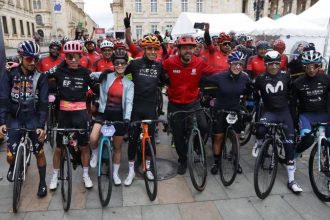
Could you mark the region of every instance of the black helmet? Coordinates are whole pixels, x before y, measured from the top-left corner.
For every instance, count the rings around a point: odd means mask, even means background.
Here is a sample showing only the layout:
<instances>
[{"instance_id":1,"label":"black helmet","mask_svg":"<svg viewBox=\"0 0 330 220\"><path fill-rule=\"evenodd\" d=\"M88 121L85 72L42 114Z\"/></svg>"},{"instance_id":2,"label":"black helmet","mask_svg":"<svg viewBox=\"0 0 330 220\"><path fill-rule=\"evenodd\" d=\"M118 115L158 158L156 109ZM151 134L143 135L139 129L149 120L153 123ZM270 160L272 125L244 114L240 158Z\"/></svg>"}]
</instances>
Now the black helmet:
<instances>
[{"instance_id":1,"label":"black helmet","mask_svg":"<svg viewBox=\"0 0 330 220\"><path fill-rule=\"evenodd\" d=\"M113 64L115 60L118 59L124 59L127 63L128 59L128 54L126 50L122 49L116 49L113 51L112 58L112 59Z\"/></svg>"},{"instance_id":2,"label":"black helmet","mask_svg":"<svg viewBox=\"0 0 330 220\"><path fill-rule=\"evenodd\" d=\"M264 60L265 64L276 62L280 63L281 59L281 57L280 53L274 50L270 51L268 51L265 55Z\"/></svg>"}]
</instances>

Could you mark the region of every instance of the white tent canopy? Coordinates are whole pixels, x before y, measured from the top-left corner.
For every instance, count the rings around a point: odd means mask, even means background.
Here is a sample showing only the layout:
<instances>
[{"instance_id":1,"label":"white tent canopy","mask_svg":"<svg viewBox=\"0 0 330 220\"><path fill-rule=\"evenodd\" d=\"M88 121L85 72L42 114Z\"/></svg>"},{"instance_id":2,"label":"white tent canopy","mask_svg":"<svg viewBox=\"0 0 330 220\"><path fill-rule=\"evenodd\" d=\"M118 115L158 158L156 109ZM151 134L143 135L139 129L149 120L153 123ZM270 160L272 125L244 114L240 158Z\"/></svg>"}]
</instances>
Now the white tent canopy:
<instances>
[{"instance_id":1,"label":"white tent canopy","mask_svg":"<svg viewBox=\"0 0 330 220\"><path fill-rule=\"evenodd\" d=\"M314 23L320 25L325 28L328 24L330 16L330 1L328 0L320 0L311 7L298 16L306 20Z\"/></svg>"}]
</instances>

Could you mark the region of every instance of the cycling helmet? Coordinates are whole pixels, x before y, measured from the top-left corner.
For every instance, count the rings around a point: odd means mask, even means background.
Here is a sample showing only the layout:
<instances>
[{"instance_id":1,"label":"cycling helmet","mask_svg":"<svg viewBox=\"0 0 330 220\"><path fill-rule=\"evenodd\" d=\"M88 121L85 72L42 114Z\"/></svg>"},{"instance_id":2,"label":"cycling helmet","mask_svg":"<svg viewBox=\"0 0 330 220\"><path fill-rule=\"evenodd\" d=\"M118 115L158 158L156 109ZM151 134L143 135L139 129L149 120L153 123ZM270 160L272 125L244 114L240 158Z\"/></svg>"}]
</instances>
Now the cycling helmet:
<instances>
[{"instance_id":1,"label":"cycling helmet","mask_svg":"<svg viewBox=\"0 0 330 220\"><path fill-rule=\"evenodd\" d=\"M66 42L63 48L63 52L66 53L82 53L83 48L82 47L81 43L78 41L70 41Z\"/></svg>"},{"instance_id":2,"label":"cycling helmet","mask_svg":"<svg viewBox=\"0 0 330 220\"><path fill-rule=\"evenodd\" d=\"M84 46L86 46L86 44L91 43L93 43L95 48L96 44L93 39L89 38L90 39L86 39L84 43Z\"/></svg>"},{"instance_id":3,"label":"cycling helmet","mask_svg":"<svg viewBox=\"0 0 330 220\"><path fill-rule=\"evenodd\" d=\"M238 41L241 42L242 41L246 42L247 40L247 39L246 35L242 34L238 36Z\"/></svg>"},{"instance_id":4,"label":"cycling helmet","mask_svg":"<svg viewBox=\"0 0 330 220\"><path fill-rule=\"evenodd\" d=\"M118 49L125 49L126 51L126 47L124 43L120 41L116 41L114 44L114 48L115 50Z\"/></svg>"},{"instance_id":5,"label":"cycling helmet","mask_svg":"<svg viewBox=\"0 0 330 220\"><path fill-rule=\"evenodd\" d=\"M256 49L258 50L261 49L265 49L265 50L269 49L269 43L266 41L258 41L256 45Z\"/></svg>"},{"instance_id":6,"label":"cycling helmet","mask_svg":"<svg viewBox=\"0 0 330 220\"><path fill-rule=\"evenodd\" d=\"M103 41L102 42L100 46L100 49L107 48L114 48L114 44L110 41L105 40Z\"/></svg>"},{"instance_id":7,"label":"cycling helmet","mask_svg":"<svg viewBox=\"0 0 330 220\"><path fill-rule=\"evenodd\" d=\"M232 39L231 36L230 36L223 32L222 31L219 35L218 42L219 43L221 44L225 42L231 42Z\"/></svg>"},{"instance_id":8,"label":"cycling helmet","mask_svg":"<svg viewBox=\"0 0 330 220\"><path fill-rule=\"evenodd\" d=\"M233 62L240 62L244 63L246 59L247 56L243 53L240 51L235 51L231 52L228 56L227 61L229 64Z\"/></svg>"},{"instance_id":9,"label":"cycling helmet","mask_svg":"<svg viewBox=\"0 0 330 220\"><path fill-rule=\"evenodd\" d=\"M156 36L154 35L149 35L145 36L142 40L141 45L143 47L160 47L160 42Z\"/></svg>"},{"instance_id":10,"label":"cycling helmet","mask_svg":"<svg viewBox=\"0 0 330 220\"><path fill-rule=\"evenodd\" d=\"M39 56L40 49L39 45L32 41L23 41L21 42L20 42L17 49L17 53L22 56L26 56L33 57Z\"/></svg>"},{"instance_id":11,"label":"cycling helmet","mask_svg":"<svg viewBox=\"0 0 330 220\"><path fill-rule=\"evenodd\" d=\"M62 45L63 45L70 40L68 37L63 37L61 41Z\"/></svg>"},{"instance_id":12,"label":"cycling helmet","mask_svg":"<svg viewBox=\"0 0 330 220\"><path fill-rule=\"evenodd\" d=\"M115 63L113 62L117 59L123 59L127 62L129 58L128 55L127 51L123 49L115 49L113 53L111 58L113 63Z\"/></svg>"},{"instance_id":13,"label":"cycling helmet","mask_svg":"<svg viewBox=\"0 0 330 220\"><path fill-rule=\"evenodd\" d=\"M246 41L253 41L255 39L251 36L247 36L246 39Z\"/></svg>"},{"instance_id":14,"label":"cycling helmet","mask_svg":"<svg viewBox=\"0 0 330 220\"><path fill-rule=\"evenodd\" d=\"M176 42L177 47L178 46L187 45L191 45L196 46L196 41L194 37L192 36L182 36L178 38Z\"/></svg>"},{"instance_id":15,"label":"cycling helmet","mask_svg":"<svg viewBox=\"0 0 330 220\"><path fill-rule=\"evenodd\" d=\"M303 50L304 52L307 51L314 50L315 52L315 44L313 43L307 43L309 44L305 46Z\"/></svg>"},{"instance_id":16,"label":"cycling helmet","mask_svg":"<svg viewBox=\"0 0 330 220\"><path fill-rule=\"evenodd\" d=\"M203 37L196 37L195 39L197 44L204 44L205 42Z\"/></svg>"},{"instance_id":17,"label":"cycling helmet","mask_svg":"<svg viewBox=\"0 0 330 220\"><path fill-rule=\"evenodd\" d=\"M265 55L264 60L265 64L272 63L272 62L276 62L280 63L281 59L281 57L280 53L274 50L270 51L268 51Z\"/></svg>"},{"instance_id":18,"label":"cycling helmet","mask_svg":"<svg viewBox=\"0 0 330 220\"><path fill-rule=\"evenodd\" d=\"M321 64L322 60L322 56L321 53L318 52L314 50L309 50L311 51L307 51L303 52L301 62L303 63L301 64L308 65L306 64L316 63Z\"/></svg>"},{"instance_id":19,"label":"cycling helmet","mask_svg":"<svg viewBox=\"0 0 330 220\"><path fill-rule=\"evenodd\" d=\"M277 51L280 50L280 51L284 51L286 47L285 42L283 40L279 39L275 40L275 41L273 45L273 49Z\"/></svg>"},{"instance_id":20,"label":"cycling helmet","mask_svg":"<svg viewBox=\"0 0 330 220\"><path fill-rule=\"evenodd\" d=\"M56 46L57 47L60 49L62 46L61 42L57 41L58 40L54 40L50 42L49 48Z\"/></svg>"}]
</instances>

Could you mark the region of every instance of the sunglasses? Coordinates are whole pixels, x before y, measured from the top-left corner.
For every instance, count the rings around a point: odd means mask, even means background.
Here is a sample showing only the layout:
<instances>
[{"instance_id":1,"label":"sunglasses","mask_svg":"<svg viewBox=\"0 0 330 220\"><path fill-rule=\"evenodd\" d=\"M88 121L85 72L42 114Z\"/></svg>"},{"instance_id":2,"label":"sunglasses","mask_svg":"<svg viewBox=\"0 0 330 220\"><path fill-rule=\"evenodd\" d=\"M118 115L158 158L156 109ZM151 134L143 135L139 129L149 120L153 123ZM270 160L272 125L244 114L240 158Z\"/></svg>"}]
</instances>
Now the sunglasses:
<instances>
[{"instance_id":1,"label":"sunglasses","mask_svg":"<svg viewBox=\"0 0 330 220\"><path fill-rule=\"evenodd\" d=\"M151 50L157 51L161 48L157 47L152 47L148 46L150 47L146 47L146 50L153 51Z\"/></svg>"},{"instance_id":2,"label":"sunglasses","mask_svg":"<svg viewBox=\"0 0 330 220\"><path fill-rule=\"evenodd\" d=\"M78 60L81 59L82 55L78 53L69 53L65 55L66 59L71 60L76 59L74 60Z\"/></svg>"},{"instance_id":3,"label":"sunglasses","mask_svg":"<svg viewBox=\"0 0 330 220\"><path fill-rule=\"evenodd\" d=\"M50 48L52 50L54 50L59 51L60 49L60 48L55 46Z\"/></svg>"},{"instance_id":4,"label":"sunglasses","mask_svg":"<svg viewBox=\"0 0 330 220\"><path fill-rule=\"evenodd\" d=\"M33 63L31 62L37 63L39 61L39 57L38 56L34 56L30 57L31 56L27 57L23 57L24 60L29 63Z\"/></svg>"},{"instance_id":5,"label":"sunglasses","mask_svg":"<svg viewBox=\"0 0 330 220\"><path fill-rule=\"evenodd\" d=\"M229 42L225 42L220 45L226 46L230 46L232 44Z\"/></svg>"},{"instance_id":6,"label":"sunglasses","mask_svg":"<svg viewBox=\"0 0 330 220\"><path fill-rule=\"evenodd\" d=\"M272 62L265 63L268 65L275 65L273 64L277 65L280 65L280 62L276 61Z\"/></svg>"},{"instance_id":7,"label":"sunglasses","mask_svg":"<svg viewBox=\"0 0 330 220\"><path fill-rule=\"evenodd\" d=\"M102 52L106 53L110 53L114 50L110 49L103 49Z\"/></svg>"},{"instance_id":8,"label":"sunglasses","mask_svg":"<svg viewBox=\"0 0 330 220\"><path fill-rule=\"evenodd\" d=\"M230 63L232 66L239 67L243 67L243 63L241 62L232 62Z\"/></svg>"},{"instance_id":9,"label":"sunglasses","mask_svg":"<svg viewBox=\"0 0 330 220\"><path fill-rule=\"evenodd\" d=\"M128 63L125 61L114 61L113 65L114 63L114 66L120 66L118 65L124 66Z\"/></svg>"}]
</instances>

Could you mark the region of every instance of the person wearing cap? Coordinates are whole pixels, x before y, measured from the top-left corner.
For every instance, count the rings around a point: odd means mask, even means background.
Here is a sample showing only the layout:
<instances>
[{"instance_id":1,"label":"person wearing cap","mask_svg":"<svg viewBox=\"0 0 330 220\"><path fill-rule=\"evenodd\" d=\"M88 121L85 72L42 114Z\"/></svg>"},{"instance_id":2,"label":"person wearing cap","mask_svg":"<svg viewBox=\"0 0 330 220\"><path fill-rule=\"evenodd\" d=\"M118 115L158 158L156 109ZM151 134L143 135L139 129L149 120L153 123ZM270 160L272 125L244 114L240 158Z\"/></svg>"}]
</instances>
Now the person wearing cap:
<instances>
[{"instance_id":1,"label":"person wearing cap","mask_svg":"<svg viewBox=\"0 0 330 220\"><path fill-rule=\"evenodd\" d=\"M91 39L86 39L84 43L85 48L87 49L87 53L80 59L80 65L83 67L87 68L92 71L94 71L94 64L96 60L100 59L101 56L96 51L96 43Z\"/></svg>"},{"instance_id":2,"label":"person wearing cap","mask_svg":"<svg viewBox=\"0 0 330 220\"><path fill-rule=\"evenodd\" d=\"M168 77L168 114L183 110L185 111L194 110L201 108L199 101L199 83L202 76L216 73L218 70L208 64L201 58L194 56L193 54L196 43L195 38L191 36L182 36L177 39L176 44L178 51L178 55L170 57L163 62L163 68ZM171 127L173 130L174 141L179 159L178 160L179 164L177 172L178 174L182 175L186 172L187 166L187 147L184 140L185 132L185 127L181 119L185 117L185 114L177 114L171 121ZM207 122L204 113L200 111L196 113L199 127L203 137L207 130Z\"/></svg>"}]
</instances>

